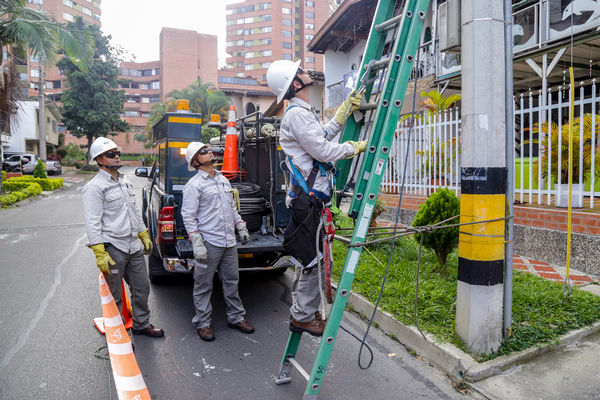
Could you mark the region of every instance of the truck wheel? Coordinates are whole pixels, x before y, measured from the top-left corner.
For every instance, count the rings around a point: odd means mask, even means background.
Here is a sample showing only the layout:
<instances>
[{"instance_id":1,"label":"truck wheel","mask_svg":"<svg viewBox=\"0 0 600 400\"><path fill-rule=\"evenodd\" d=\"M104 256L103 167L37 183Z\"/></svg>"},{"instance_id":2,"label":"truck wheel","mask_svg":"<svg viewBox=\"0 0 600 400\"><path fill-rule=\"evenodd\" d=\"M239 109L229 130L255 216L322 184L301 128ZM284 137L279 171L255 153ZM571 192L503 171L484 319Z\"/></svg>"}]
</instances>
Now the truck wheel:
<instances>
[{"instance_id":1,"label":"truck wheel","mask_svg":"<svg viewBox=\"0 0 600 400\"><path fill-rule=\"evenodd\" d=\"M163 283L168 275L164 270L162 263L162 258L157 258L152 254L148 256L148 274L150 282L154 284L158 284Z\"/></svg>"}]
</instances>

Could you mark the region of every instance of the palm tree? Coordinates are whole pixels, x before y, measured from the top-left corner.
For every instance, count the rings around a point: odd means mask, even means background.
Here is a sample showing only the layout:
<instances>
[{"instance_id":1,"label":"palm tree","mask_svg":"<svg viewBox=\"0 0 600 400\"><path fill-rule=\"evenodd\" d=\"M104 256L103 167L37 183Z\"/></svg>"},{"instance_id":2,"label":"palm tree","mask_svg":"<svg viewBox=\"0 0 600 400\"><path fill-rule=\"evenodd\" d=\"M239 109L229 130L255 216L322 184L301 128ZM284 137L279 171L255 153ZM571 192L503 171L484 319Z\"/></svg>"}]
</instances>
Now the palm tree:
<instances>
[{"instance_id":1,"label":"palm tree","mask_svg":"<svg viewBox=\"0 0 600 400\"><path fill-rule=\"evenodd\" d=\"M16 78L16 74L14 70L15 58L24 55L29 54L39 59L41 65L51 65L55 63L60 49L79 62L82 68L87 68L91 63L92 58L91 49L92 38L87 34L68 29L63 25L56 22L45 12L27 8L25 0L0 0L0 49L7 47L8 58L5 72L0 73L0 129L4 132L10 132L10 122L16 123L16 102L19 98L19 88L23 86L22 80ZM2 190L2 182L0 176L0 193ZM2 150L0 145L0 158L2 155Z\"/></svg>"},{"instance_id":2,"label":"palm tree","mask_svg":"<svg viewBox=\"0 0 600 400\"><path fill-rule=\"evenodd\" d=\"M215 87L213 83L203 83L198 79L195 83L182 90L175 90L169 93L167 105L167 111L172 111L169 107L169 103L175 105L174 99L185 99L189 100L190 106L190 111L202 114L203 118L208 119L211 114L219 114L223 117L225 116L230 102L229 98L220 90Z\"/></svg>"}]
</instances>

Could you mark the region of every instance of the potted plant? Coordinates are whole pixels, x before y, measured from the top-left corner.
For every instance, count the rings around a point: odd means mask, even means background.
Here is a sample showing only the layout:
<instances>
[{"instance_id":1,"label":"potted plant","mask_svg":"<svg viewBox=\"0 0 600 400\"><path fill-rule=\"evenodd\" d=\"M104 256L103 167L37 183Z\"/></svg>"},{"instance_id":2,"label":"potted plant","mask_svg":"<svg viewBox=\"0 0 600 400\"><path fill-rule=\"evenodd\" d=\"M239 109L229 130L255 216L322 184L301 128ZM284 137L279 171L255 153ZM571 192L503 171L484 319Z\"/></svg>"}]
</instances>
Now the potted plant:
<instances>
[{"instance_id":1,"label":"potted plant","mask_svg":"<svg viewBox=\"0 0 600 400\"><path fill-rule=\"evenodd\" d=\"M572 135L572 181L573 185L572 196L572 206L581 208L585 182L591 177L592 156L594 159L594 175L596 179L600 179L600 150L596 142L594 153L592 155L592 137L600 135L600 116L588 113L583 115L583 121L579 116L573 120ZM556 202L556 207L568 207L568 194L569 126L568 122L560 126L555 122L551 121L550 123L546 122L541 125L541 131L544 135L541 145L546 149L550 149L550 153L546 151L541 159L542 176L548 180L548 157L550 157L550 174L553 183L559 184ZM581 141L583 141L583 155L581 163L583 181L580 181L580 149ZM540 133L540 124L534 124L533 133ZM536 178L538 171L539 159L535 164ZM595 132L591 132L593 123L595 127ZM583 124L583 135L579 134ZM560 165L558 165L560 153ZM561 141L559 146L559 137Z\"/></svg>"}]
</instances>

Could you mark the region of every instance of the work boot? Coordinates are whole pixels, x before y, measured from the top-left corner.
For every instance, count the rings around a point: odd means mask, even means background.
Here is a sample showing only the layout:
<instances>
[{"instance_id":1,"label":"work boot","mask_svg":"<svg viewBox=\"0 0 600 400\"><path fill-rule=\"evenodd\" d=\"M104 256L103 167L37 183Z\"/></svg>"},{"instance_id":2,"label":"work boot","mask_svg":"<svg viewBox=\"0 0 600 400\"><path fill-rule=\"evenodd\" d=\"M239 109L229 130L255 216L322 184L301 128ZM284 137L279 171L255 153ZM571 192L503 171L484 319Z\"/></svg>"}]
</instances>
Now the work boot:
<instances>
[{"instance_id":1,"label":"work boot","mask_svg":"<svg viewBox=\"0 0 600 400\"><path fill-rule=\"evenodd\" d=\"M132 333L135 335L143 335L151 337L156 338L164 336L164 332L162 329L154 327L151 323L149 326L145 328L140 330L132 329Z\"/></svg>"},{"instance_id":2,"label":"work boot","mask_svg":"<svg viewBox=\"0 0 600 400\"><path fill-rule=\"evenodd\" d=\"M197 330L198 334L202 340L207 341L211 341L215 340L215 336L213 330L211 326L206 326L208 327L198 328Z\"/></svg>"},{"instance_id":3,"label":"work boot","mask_svg":"<svg viewBox=\"0 0 600 400\"><path fill-rule=\"evenodd\" d=\"M249 324L246 320L242 320L236 324L232 324L228 323L228 327L230 328L239 330L239 331L244 333L249 334L253 333L255 330L253 326Z\"/></svg>"},{"instance_id":4,"label":"work boot","mask_svg":"<svg viewBox=\"0 0 600 400\"><path fill-rule=\"evenodd\" d=\"M327 319L327 317L326 315L324 320L323 318L322 320L320 312L318 311L316 311L315 314L315 319L320 320L324 323L326 323Z\"/></svg>"},{"instance_id":5,"label":"work boot","mask_svg":"<svg viewBox=\"0 0 600 400\"><path fill-rule=\"evenodd\" d=\"M300 322L291 317L290 320L290 325L289 327L290 331L298 333L306 332L314 336L322 336L325 326L325 322L318 319L314 319L308 322Z\"/></svg>"}]
</instances>

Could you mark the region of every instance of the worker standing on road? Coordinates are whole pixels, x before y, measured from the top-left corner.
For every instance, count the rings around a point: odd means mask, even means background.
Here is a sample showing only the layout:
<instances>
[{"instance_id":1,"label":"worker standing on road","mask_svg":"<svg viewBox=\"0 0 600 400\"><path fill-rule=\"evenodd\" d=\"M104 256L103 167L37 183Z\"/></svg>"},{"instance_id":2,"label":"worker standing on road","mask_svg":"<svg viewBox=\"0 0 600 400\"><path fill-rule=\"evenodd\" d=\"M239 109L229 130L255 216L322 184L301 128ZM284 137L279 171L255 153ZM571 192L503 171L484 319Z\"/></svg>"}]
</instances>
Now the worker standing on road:
<instances>
[{"instance_id":1,"label":"worker standing on road","mask_svg":"<svg viewBox=\"0 0 600 400\"><path fill-rule=\"evenodd\" d=\"M96 257L98 267L102 272L118 308L121 311L122 295L122 282L124 278L130 289L133 318L132 333L153 337L163 337L164 331L150 324L150 310L148 304L150 288L146 270L146 262L144 256L152 251L152 242L135 202L133 187L118 170L121 166L119 149L113 141L104 137L98 137L90 147L90 163L97 163L100 170L83 188L83 202L89 245Z\"/></svg>"},{"instance_id":2,"label":"worker standing on road","mask_svg":"<svg viewBox=\"0 0 600 400\"><path fill-rule=\"evenodd\" d=\"M238 293L239 272L238 267L238 257L235 233L236 228L243 245L250 239L246 224L237 211L230 182L214 166L216 159L208 146L198 142L192 142L187 146L186 157L189 171L198 171L184 186L181 214L192 245L195 260L193 297L196 313L192 321L196 325L199 336L207 342L215 339L214 331L211 325L212 309L211 299L214 273L218 271L225 299L228 326L247 334L253 333L254 329L244 318L246 313Z\"/></svg>"},{"instance_id":3,"label":"worker standing on road","mask_svg":"<svg viewBox=\"0 0 600 400\"><path fill-rule=\"evenodd\" d=\"M318 273L312 269L318 262L315 243L322 209L330 204L333 181L333 163L341 159L353 157L366 150L367 141L338 143L331 141L341 130L348 116L360 106L362 95L351 93L339 108L334 118L323 126L310 104L310 91L305 89L313 84L312 78L300 66L300 61L279 60L272 63L267 72L267 83L271 91L276 95L278 104L283 99L290 99L289 104L282 118L280 132L280 144L286 155L286 164L290 174L292 186L286 198L286 205L291 208L291 218L284 236L284 245L297 267L297 272L293 283L290 330L296 332L307 332L314 336L321 336L325 326L324 317L317 312L320 301L319 279Z\"/></svg>"}]
</instances>

